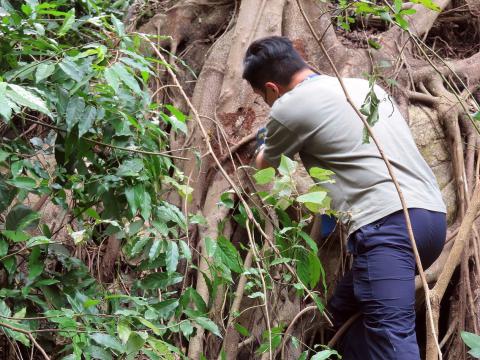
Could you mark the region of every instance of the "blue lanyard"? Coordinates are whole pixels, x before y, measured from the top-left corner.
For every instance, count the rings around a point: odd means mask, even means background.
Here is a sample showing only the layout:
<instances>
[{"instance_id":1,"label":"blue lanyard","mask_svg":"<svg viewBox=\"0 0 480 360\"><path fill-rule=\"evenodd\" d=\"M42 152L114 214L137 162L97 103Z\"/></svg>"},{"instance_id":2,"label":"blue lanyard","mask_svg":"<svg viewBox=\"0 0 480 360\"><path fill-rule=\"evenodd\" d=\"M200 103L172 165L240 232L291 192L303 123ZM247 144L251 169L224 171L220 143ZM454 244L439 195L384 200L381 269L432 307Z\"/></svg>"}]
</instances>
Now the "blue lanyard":
<instances>
[{"instance_id":1,"label":"blue lanyard","mask_svg":"<svg viewBox=\"0 0 480 360\"><path fill-rule=\"evenodd\" d=\"M312 74L311 74L306 77L302 82L304 82L310 79L321 75L318 74L316 73Z\"/></svg>"}]
</instances>

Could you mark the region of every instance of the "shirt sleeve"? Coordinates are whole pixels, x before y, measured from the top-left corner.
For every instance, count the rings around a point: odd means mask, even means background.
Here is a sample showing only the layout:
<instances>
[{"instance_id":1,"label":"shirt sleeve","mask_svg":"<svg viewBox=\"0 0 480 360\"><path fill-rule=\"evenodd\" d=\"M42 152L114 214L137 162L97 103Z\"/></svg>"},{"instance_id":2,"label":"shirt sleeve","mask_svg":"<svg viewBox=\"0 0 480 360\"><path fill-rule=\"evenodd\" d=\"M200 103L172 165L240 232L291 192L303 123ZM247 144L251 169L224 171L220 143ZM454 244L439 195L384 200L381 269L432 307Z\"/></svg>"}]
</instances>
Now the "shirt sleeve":
<instances>
[{"instance_id":1,"label":"shirt sleeve","mask_svg":"<svg viewBox=\"0 0 480 360\"><path fill-rule=\"evenodd\" d=\"M267 130L265 141L264 156L265 160L273 166L278 168L282 154L290 158L294 158L292 157L301 150L303 144L298 135L290 130L281 123L271 117L271 119L266 126Z\"/></svg>"}]
</instances>

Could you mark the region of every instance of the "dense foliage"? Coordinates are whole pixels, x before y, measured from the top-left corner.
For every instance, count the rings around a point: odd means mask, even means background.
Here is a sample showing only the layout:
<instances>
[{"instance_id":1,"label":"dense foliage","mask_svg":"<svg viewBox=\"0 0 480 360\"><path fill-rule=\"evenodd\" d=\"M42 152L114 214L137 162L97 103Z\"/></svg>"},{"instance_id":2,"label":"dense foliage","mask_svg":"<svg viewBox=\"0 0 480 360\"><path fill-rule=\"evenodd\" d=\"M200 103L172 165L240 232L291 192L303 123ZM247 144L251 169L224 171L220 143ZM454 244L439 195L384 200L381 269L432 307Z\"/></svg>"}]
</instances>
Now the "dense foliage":
<instances>
[{"instance_id":1,"label":"dense foliage","mask_svg":"<svg viewBox=\"0 0 480 360\"><path fill-rule=\"evenodd\" d=\"M29 347L61 359L109 359L116 357L132 359L141 353L152 359L172 359L185 351L178 346L200 327L222 337L218 325L208 318L212 304L207 304L193 287L187 285L185 275L192 266L192 250L189 244L189 227L206 225L201 214L189 214L166 199L174 191L187 203L192 190L181 172L174 164L175 153L169 147L170 132L187 132L187 117L171 105L157 103L147 87L159 69L170 65L142 54L142 44L157 40L141 34L127 34L120 18L128 3L89 0L70 6L70 2L59 0L49 2L0 0L0 114L3 138L0 148L0 211L3 215L0 231L0 259L5 277L0 294L0 325L9 339L18 343L13 347L20 357ZM284 273L282 281L296 287L300 296L308 292L322 309L321 296L311 292L324 278L316 244L303 229L312 220L308 213L298 222L292 221L284 210L293 203L302 211L301 203L314 212L330 206L325 190L317 185L307 194L298 194L292 177L298 164L284 157L277 178L271 168L254 175L259 184L274 183L272 192L259 194L280 216L282 227L275 232L279 251L261 261L263 265L245 269L238 249L225 236L206 240L208 254L214 259L209 274L205 274L212 300L219 284L230 285L240 273L247 277L247 293L252 299L261 298L273 285L266 269L291 263L297 271ZM117 265L113 284L101 282L100 256L109 241L121 243L122 260ZM230 194L225 193L218 204L231 208L238 223L254 231L245 214L245 208L234 203ZM265 335L260 352L279 347L284 326L280 325ZM40 209L45 202L62 210L59 219L44 219ZM320 182L329 181L330 173L314 168L312 175ZM248 336L248 330L238 324L236 328L244 336ZM336 352L326 350L319 353L327 356ZM180 343L172 340L179 335Z\"/></svg>"}]
</instances>

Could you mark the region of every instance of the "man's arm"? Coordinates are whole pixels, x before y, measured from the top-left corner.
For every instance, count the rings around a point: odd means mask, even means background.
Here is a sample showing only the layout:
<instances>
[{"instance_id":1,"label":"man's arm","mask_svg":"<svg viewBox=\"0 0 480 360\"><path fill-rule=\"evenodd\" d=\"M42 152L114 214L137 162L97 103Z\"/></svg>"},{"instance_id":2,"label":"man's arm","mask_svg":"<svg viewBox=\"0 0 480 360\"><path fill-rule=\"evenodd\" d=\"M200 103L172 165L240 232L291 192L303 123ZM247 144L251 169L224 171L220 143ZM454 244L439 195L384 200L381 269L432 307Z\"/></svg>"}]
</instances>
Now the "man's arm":
<instances>
[{"instance_id":1,"label":"man's arm","mask_svg":"<svg viewBox=\"0 0 480 360\"><path fill-rule=\"evenodd\" d=\"M256 156L255 161L255 165L258 170L263 169L271 166L271 164L265 159L264 154L264 146L261 146L261 147Z\"/></svg>"}]
</instances>

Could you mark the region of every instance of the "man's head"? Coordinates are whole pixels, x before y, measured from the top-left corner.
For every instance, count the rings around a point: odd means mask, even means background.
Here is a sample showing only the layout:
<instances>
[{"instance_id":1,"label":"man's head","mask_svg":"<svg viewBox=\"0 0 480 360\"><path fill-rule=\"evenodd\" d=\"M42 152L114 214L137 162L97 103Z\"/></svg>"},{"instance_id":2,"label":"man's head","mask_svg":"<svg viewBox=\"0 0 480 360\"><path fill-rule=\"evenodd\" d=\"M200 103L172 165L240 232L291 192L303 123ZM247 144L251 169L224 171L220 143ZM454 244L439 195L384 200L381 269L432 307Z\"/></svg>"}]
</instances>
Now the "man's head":
<instances>
[{"instance_id":1,"label":"man's head","mask_svg":"<svg viewBox=\"0 0 480 360\"><path fill-rule=\"evenodd\" d=\"M254 41L247 50L244 60L244 65L243 78L248 81L256 93L260 94L269 105L272 105L275 100L284 93L289 90L288 87L291 83L293 76L300 71L309 68L302 58L294 48L292 43L287 37L271 36Z\"/></svg>"}]
</instances>

